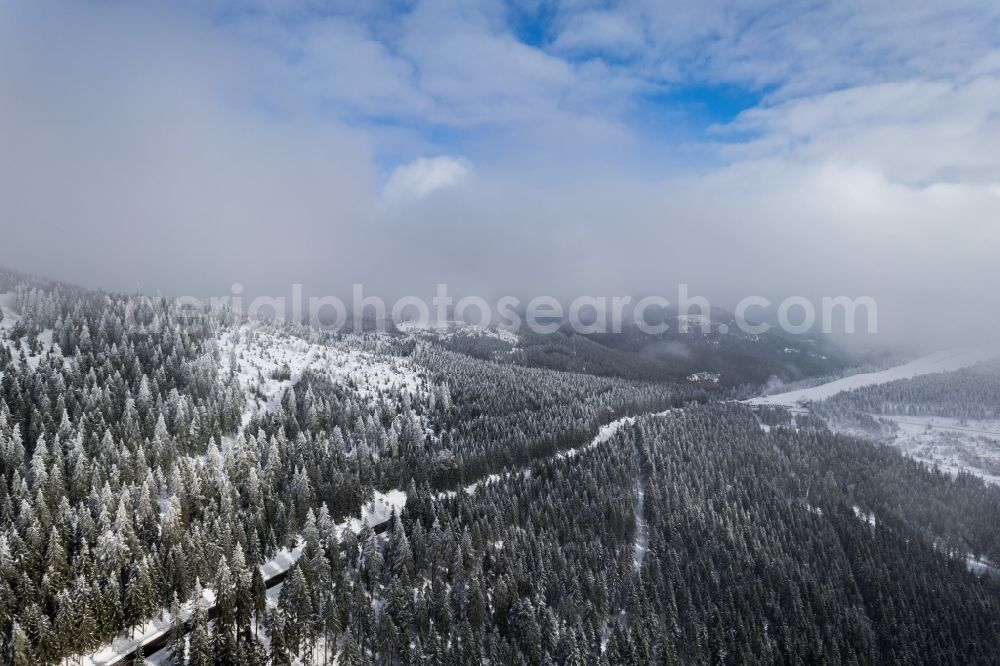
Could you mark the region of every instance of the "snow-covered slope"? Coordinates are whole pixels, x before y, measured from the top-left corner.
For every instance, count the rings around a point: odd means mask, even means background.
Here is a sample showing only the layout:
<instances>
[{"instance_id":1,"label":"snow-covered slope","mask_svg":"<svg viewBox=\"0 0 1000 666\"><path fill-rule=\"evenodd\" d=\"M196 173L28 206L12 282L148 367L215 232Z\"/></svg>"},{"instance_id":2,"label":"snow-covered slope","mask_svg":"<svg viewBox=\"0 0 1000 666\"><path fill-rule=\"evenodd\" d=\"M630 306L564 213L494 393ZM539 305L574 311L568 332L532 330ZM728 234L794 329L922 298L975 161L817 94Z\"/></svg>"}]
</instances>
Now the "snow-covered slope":
<instances>
[{"instance_id":1,"label":"snow-covered slope","mask_svg":"<svg viewBox=\"0 0 1000 666\"><path fill-rule=\"evenodd\" d=\"M838 393L867 386L886 383L927 374L955 371L974 365L980 362L1000 357L1000 344L978 347L947 350L928 355L902 365L879 372L856 374L817 386L753 399L747 402L754 404L794 407L829 398Z\"/></svg>"},{"instance_id":2,"label":"snow-covered slope","mask_svg":"<svg viewBox=\"0 0 1000 666\"><path fill-rule=\"evenodd\" d=\"M14 341L7 339L9 332L21 319L20 315L14 308L15 296L14 292L0 293L0 309L3 313L3 317L0 321L0 344L5 345L16 358L22 349L28 353L28 337L23 335L20 340L21 346L19 350ZM54 332L50 329L46 329L37 334L37 338L42 350L39 355L27 355L28 366L34 369L38 367L43 355L47 353L52 353L58 356L62 356L61 348L54 343Z\"/></svg>"},{"instance_id":3,"label":"snow-covered slope","mask_svg":"<svg viewBox=\"0 0 1000 666\"><path fill-rule=\"evenodd\" d=\"M369 353L346 341L324 345L314 344L273 327L249 322L235 329L226 329L219 334L218 343L222 356L223 369L228 369L229 359L233 358L241 387L247 398L247 408L243 418L244 427L256 411L268 412L278 406L287 388L296 385L304 372L310 370L326 373L333 381L350 385L355 393L363 397L372 397L379 394L403 392L418 394L426 390L425 379L415 366L406 359ZM282 370L286 375L274 374Z\"/></svg>"}]
</instances>

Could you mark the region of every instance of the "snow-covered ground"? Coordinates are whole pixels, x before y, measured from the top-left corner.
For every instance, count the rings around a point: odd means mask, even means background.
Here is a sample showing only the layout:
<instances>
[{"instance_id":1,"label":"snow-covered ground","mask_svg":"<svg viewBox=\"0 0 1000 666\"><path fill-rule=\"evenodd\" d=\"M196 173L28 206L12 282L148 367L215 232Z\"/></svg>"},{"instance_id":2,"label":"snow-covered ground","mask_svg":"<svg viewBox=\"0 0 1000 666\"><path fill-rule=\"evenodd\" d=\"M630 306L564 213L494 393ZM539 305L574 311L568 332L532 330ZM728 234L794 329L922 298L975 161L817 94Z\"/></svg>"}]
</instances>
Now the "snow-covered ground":
<instances>
[{"instance_id":1,"label":"snow-covered ground","mask_svg":"<svg viewBox=\"0 0 1000 666\"><path fill-rule=\"evenodd\" d=\"M361 530L365 522L372 525L384 522L389 519L393 512L399 515L406 503L407 499L406 491L395 489L384 493L376 491L372 500L363 505L361 515L346 522L343 526L357 532Z\"/></svg>"},{"instance_id":2,"label":"snow-covered ground","mask_svg":"<svg viewBox=\"0 0 1000 666\"><path fill-rule=\"evenodd\" d=\"M1000 567L986 558L975 558L970 555L967 559L967 566L970 571L979 575L986 574L996 578L1000 578Z\"/></svg>"},{"instance_id":3,"label":"snow-covered ground","mask_svg":"<svg viewBox=\"0 0 1000 666\"><path fill-rule=\"evenodd\" d=\"M636 570L640 570L649 548L649 542L650 538L648 522L645 517L644 508L645 486L643 479L636 482L637 499L635 510L636 524L635 528L636 532L634 546L633 563Z\"/></svg>"},{"instance_id":4,"label":"snow-covered ground","mask_svg":"<svg viewBox=\"0 0 1000 666\"><path fill-rule=\"evenodd\" d=\"M269 560L260 567L265 582L277 575L283 573L289 569L300 557L304 547L304 543L298 542L294 548L282 548Z\"/></svg>"},{"instance_id":5,"label":"snow-covered ground","mask_svg":"<svg viewBox=\"0 0 1000 666\"><path fill-rule=\"evenodd\" d=\"M876 526L876 515L872 512L867 512L863 510L855 504L852 508L856 516L860 519L868 523L873 531Z\"/></svg>"},{"instance_id":6,"label":"snow-covered ground","mask_svg":"<svg viewBox=\"0 0 1000 666\"><path fill-rule=\"evenodd\" d=\"M134 638L127 634L121 635L112 642L93 653L77 658L73 658L69 663L75 666L103 666L120 663L124 655L129 654L140 645L145 645L169 632L172 618L169 612L164 612L161 616L155 617L140 627L136 627ZM203 588L203 595L199 601L202 608L208 608L215 604L215 594L210 588ZM194 613L194 601L192 600L181 605L181 616L185 621Z\"/></svg>"},{"instance_id":7,"label":"snow-covered ground","mask_svg":"<svg viewBox=\"0 0 1000 666\"><path fill-rule=\"evenodd\" d=\"M752 404L777 405L792 407L829 398L841 392L918 376L928 374L955 371L974 365L980 362L1000 357L1000 345L995 344L978 347L947 350L928 355L902 365L878 372L857 374L816 386L783 393L755 398L747 401Z\"/></svg>"},{"instance_id":8,"label":"snow-covered ground","mask_svg":"<svg viewBox=\"0 0 1000 666\"><path fill-rule=\"evenodd\" d=\"M0 309L3 313L3 318L0 322L0 343L6 346L12 353L16 361L20 352L17 348L14 341L7 339L8 331L15 326L20 319L20 315L14 308L15 293L11 292L0 294ZM43 355L50 352L58 356L62 356L62 351L60 347L54 344L53 329L44 329L37 337L42 349L41 355L27 355L27 365L33 369L37 369ZM20 339L22 349L28 354L27 336Z\"/></svg>"},{"instance_id":9,"label":"snow-covered ground","mask_svg":"<svg viewBox=\"0 0 1000 666\"><path fill-rule=\"evenodd\" d=\"M589 442L581 446L558 452L553 457L560 459L574 457L587 450L607 442L624 426L632 425L637 417L628 416L617 419L602 426L595 437ZM465 486L464 491L470 494L474 493L480 488L517 474L524 476L530 476L530 470L526 466L524 469L492 474ZM648 416L663 416L679 410L669 409L661 412L649 414ZM443 497L454 496L456 491L443 491L437 495Z\"/></svg>"},{"instance_id":10,"label":"snow-covered ground","mask_svg":"<svg viewBox=\"0 0 1000 666\"><path fill-rule=\"evenodd\" d=\"M581 452L606 442L612 438L621 428L632 425L637 417L631 416L622 417L603 426L599 430L597 435L587 444L558 453L556 457L563 458L574 457ZM659 413L649 415L651 416L663 416L675 410L670 409Z\"/></svg>"},{"instance_id":11,"label":"snow-covered ground","mask_svg":"<svg viewBox=\"0 0 1000 666\"><path fill-rule=\"evenodd\" d=\"M241 425L245 427L254 413L261 411L268 411L276 407L287 388L297 382L303 371L315 361L316 352L310 344L298 338L273 333L251 324L245 324L237 328L223 330L218 339L223 371L228 370L231 357L235 357L237 374L247 402ZM276 379L273 374L286 369L291 376L287 379Z\"/></svg>"},{"instance_id":12,"label":"snow-covered ground","mask_svg":"<svg viewBox=\"0 0 1000 666\"><path fill-rule=\"evenodd\" d=\"M602 426L595 437L589 442L581 446L558 452L554 456L559 459L574 457L584 451L609 441L623 426L631 425L635 421L635 417L630 416L617 419ZM464 491L470 494L475 492L479 488L499 481L515 474L526 476L530 474L530 470L526 467L522 469L500 473L492 474L465 486ZM441 496L453 496L456 491L442 491ZM666 414L673 410L668 410L657 415Z\"/></svg>"},{"instance_id":13,"label":"snow-covered ground","mask_svg":"<svg viewBox=\"0 0 1000 666\"><path fill-rule=\"evenodd\" d=\"M249 323L236 328L224 330L218 338L223 370L228 370L231 355L235 355L238 377L247 399L247 408L243 416L243 426L247 424L254 413L270 411L278 406L287 388L296 385L305 371L310 370L326 373L333 381L351 385L356 393L363 397L402 392L417 394L426 390L426 379L408 359L378 355L357 348L348 341L324 345L314 344L265 325ZM278 372L288 374L287 378L274 376Z\"/></svg>"},{"instance_id":14,"label":"snow-covered ground","mask_svg":"<svg viewBox=\"0 0 1000 666\"><path fill-rule=\"evenodd\" d=\"M963 420L943 417L883 416L897 423L898 429L892 443L904 453L914 458L939 467L956 475L960 469L976 475L988 482L1000 485L1000 420Z\"/></svg>"}]
</instances>

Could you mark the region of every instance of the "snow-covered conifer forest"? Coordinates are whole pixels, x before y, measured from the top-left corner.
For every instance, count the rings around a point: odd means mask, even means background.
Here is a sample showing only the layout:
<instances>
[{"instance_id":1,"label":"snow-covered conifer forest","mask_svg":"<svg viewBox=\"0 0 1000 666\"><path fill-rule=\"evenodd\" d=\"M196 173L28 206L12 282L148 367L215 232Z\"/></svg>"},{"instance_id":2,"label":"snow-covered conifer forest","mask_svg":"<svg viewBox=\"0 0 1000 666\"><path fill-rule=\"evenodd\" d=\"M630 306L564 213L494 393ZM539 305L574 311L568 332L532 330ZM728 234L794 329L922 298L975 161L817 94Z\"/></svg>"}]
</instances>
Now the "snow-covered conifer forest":
<instances>
[{"instance_id":1,"label":"snow-covered conifer forest","mask_svg":"<svg viewBox=\"0 0 1000 666\"><path fill-rule=\"evenodd\" d=\"M759 404L737 400L747 389L678 379L650 381L551 369L455 349L456 334L517 347L517 335L401 329L390 333L327 333L144 297L102 293L13 273L1 273L0 286L0 662L12 664L388 664L993 663L1000 652L1000 487L971 467L946 468L891 446L899 417L951 419L969 426L997 419L1000 369L992 363L857 388L824 401Z\"/></svg>"},{"instance_id":2,"label":"snow-covered conifer forest","mask_svg":"<svg viewBox=\"0 0 1000 666\"><path fill-rule=\"evenodd\" d=\"M1000 666L1000 1L996 0L540 0L0 0L0 666L910 666Z\"/></svg>"}]
</instances>

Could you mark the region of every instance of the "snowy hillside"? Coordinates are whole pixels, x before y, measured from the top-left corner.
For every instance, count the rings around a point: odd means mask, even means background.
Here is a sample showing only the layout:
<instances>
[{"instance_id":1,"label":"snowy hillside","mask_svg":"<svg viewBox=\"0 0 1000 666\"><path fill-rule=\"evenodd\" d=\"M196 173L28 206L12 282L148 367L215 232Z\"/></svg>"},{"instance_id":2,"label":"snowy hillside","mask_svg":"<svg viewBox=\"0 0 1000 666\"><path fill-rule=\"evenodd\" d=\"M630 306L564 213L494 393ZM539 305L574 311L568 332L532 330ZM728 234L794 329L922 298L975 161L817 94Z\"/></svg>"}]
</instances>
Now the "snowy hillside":
<instances>
[{"instance_id":1,"label":"snowy hillside","mask_svg":"<svg viewBox=\"0 0 1000 666\"><path fill-rule=\"evenodd\" d=\"M287 388L296 384L307 369L325 373L336 383L348 385L362 397L401 392L416 394L425 392L426 382L424 375L406 359L389 356L381 356L362 350L352 339L327 345L314 344L268 325L254 322L223 330L217 337L224 370L232 363L247 400L247 408L243 417L244 427L255 412L269 412L279 404Z\"/></svg>"},{"instance_id":2,"label":"snowy hillside","mask_svg":"<svg viewBox=\"0 0 1000 666\"><path fill-rule=\"evenodd\" d=\"M432 322L425 326L421 326L414 322L407 321L396 324L397 329L404 333L424 337L431 337L446 341L458 338L491 338L512 345L517 345L519 337L515 332L452 320L438 322Z\"/></svg>"},{"instance_id":3,"label":"snowy hillside","mask_svg":"<svg viewBox=\"0 0 1000 666\"><path fill-rule=\"evenodd\" d=\"M0 310L4 314L0 324L0 345L4 345L16 359L22 350L25 352L28 365L33 369L37 368L43 356L48 353L62 357L62 352L59 346L54 343L53 329L43 329L37 332L37 353L32 352L28 335L21 335L18 341L9 339L10 331L22 320L15 307L15 293L9 292L0 294Z\"/></svg>"}]
</instances>

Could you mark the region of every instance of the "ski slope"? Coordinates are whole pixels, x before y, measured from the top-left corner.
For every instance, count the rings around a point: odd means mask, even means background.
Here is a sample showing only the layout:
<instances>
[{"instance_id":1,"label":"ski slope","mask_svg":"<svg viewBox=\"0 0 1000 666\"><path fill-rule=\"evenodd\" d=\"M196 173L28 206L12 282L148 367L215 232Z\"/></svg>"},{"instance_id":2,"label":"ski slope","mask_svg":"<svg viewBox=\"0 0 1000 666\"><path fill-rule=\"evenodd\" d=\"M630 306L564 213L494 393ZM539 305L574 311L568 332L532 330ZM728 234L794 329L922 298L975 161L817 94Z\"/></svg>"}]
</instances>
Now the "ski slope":
<instances>
[{"instance_id":1,"label":"ski slope","mask_svg":"<svg viewBox=\"0 0 1000 666\"><path fill-rule=\"evenodd\" d=\"M922 375L955 371L989 360L1000 357L1000 344L985 346L947 350L928 355L899 366L878 372L856 374L813 387L767 396L760 397L749 400L749 404L795 407L829 398L841 392L904 379L908 379Z\"/></svg>"}]
</instances>

